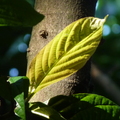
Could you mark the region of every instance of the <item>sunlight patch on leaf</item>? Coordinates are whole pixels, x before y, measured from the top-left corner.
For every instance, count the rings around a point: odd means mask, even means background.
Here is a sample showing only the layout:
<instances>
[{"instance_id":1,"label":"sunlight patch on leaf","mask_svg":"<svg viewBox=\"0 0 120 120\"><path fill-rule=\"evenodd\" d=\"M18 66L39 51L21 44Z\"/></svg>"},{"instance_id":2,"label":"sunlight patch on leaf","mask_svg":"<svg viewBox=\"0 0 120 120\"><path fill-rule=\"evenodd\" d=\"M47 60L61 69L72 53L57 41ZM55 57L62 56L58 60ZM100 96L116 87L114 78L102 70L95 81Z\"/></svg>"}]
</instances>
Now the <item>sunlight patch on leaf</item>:
<instances>
[{"instance_id":1,"label":"sunlight patch on leaf","mask_svg":"<svg viewBox=\"0 0 120 120\"><path fill-rule=\"evenodd\" d=\"M58 113L60 112L58 112L54 109L49 106L44 104L40 102L33 102L35 103L30 103L30 109L32 113L40 116L44 118L44 119L55 120L67 120L60 114Z\"/></svg>"}]
</instances>

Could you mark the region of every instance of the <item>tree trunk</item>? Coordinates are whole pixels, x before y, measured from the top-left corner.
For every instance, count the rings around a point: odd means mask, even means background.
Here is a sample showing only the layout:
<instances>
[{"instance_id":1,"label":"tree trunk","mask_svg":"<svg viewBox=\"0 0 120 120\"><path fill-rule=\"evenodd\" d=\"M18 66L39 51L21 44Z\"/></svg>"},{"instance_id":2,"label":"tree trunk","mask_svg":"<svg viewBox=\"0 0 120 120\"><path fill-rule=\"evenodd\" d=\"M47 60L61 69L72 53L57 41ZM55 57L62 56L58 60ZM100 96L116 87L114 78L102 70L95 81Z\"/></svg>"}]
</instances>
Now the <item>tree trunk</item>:
<instances>
[{"instance_id":1,"label":"tree trunk","mask_svg":"<svg viewBox=\"0 0 120 120\"><path fill-rule=\"evenodd\" d=\"M94 16L95 11L95 7L97 0L36 0L35 3L35 9L39 12L45 15L45 19L33 28L31 40L29 46L29 51L27 55L28 59L28 68L30 64L30 63L37 53L51 40L62 30L68 25L74 21L81 18L89 16ZM89 92L90 72L90 61L88 61L84 67L76 73L65 79L61 81L44 88L33 97L31 101L45 101L54 96L62 94L63 95L70 95L74 93L87 92Z\"/></svg>"}]
</instances>

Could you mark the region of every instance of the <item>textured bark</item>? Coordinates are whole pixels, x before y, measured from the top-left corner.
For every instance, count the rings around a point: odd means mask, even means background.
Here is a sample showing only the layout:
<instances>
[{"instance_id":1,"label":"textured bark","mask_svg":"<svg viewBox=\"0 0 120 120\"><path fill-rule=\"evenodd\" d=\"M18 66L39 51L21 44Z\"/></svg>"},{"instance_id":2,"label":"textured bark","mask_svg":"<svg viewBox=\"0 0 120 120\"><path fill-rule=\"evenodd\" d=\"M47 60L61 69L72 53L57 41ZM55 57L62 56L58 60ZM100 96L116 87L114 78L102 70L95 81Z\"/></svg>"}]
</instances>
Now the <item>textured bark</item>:
<instances>
[{"instance_id":1,"label":"textured bark","mask_svg":"<svg viewBox=\"0 0 120 120\"><path fill-rule=\"evenodd\" d=\"M89 16L94 16L95 11L95 7L97 0L36 0L35 5L35 9L39 12L45 15L45 19L33 28L31 40L29 46L29 51L27 55L28 59L28 68L29 66L31 61L34 57L39 51L41 49L56 35L68 25L74 21L81 18ZM74 93L83 92L89 92L90 72L90 61L88 61L84 67L76 73L65 79L61 81L42 89L41 91L36 94L36 96L31 100L34 101L44 101L54 96L62 94L63 95L69 95ZM42 34L42 32L47 32L47 34Z\"/></svg>"}]
</instances>

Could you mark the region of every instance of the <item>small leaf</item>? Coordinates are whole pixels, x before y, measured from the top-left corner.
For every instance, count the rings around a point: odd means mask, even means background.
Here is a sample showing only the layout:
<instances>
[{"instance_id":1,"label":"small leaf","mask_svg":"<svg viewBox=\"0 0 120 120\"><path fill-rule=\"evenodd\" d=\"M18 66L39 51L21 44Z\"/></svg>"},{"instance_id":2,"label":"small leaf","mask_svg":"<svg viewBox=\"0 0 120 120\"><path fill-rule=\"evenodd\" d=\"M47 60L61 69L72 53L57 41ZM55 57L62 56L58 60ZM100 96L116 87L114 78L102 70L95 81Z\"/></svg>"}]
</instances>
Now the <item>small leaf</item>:
<instances>
[{"instance_id":1,"label":"small leaf","mask_svg":"<svg viewBox=\"0 0 120 120\"><path fill-rule=\"evenodd\" d=\"M53 98L51 98L48 104L51 107L56 110L63 116L67 119L72 120L79 120L77 119L84 120L120 120L120 106L117 105L113 102L107 98L106 97L95 94L81 93L70 96L62 97L57 96ZM59 100L51 104L51 100L54 101L51 99L56 99L59 98ZM68 103L67 104L63 101L67 101L68 99ZM59 108L61 109L58 109Z\"/></svg>"},{"instance_id":2,"label":"small leaf","mask_svg":"<svg viewBox=\"0 0 120 120\"><path fill-rule=\"evenodd\" d=\"M50 120L67 120L61 116L57 111L50 107L42 103L38 102L37 103L33 103L33 104L30 109L31 109L32 113L36 114L37 115L41 116Z\"/></svg>"},{"instance_id":3,"label":"small leaf","mask_svg":"<svg viewBox=\"0 0 120 120\"><path fill-rule=\"evenodd\" d=\"M79 100L72 96L67 97L69 96L58 95L60 96L56 96L50 99L48 103L48 105L58 111L60 111L72 104L79 101Z\"/></svg>"},{"instance_id":4,"label":"small leaf","mask_svg":"<svg viewBox=\"0 0 120 120\"><path fill-rule=\"evenodd\" d=\"M61 80L69 76L74 73L78 70L81 69L93 54L98 46L102 36L102 31L103 25L106 20L106 17L105 19L101 19L92 17L85 17L87 18L83 18L74 22L68 26L60 33L48 44L40 51L34 59L33 59L28 71L27 75L30 80L30 92L34 92L35 93L39 91L41 89L45 87Z\"/></svg>"},{"instance_id":5,"label":"small leaf","mask_svg":"<svg viewBox=\"0 0 120 120\"><path fill-rule=\"evenodd\" d=\"M21 94L17 95L14 99L16 102L16 107L14 111L16 115L22 119L22 120L26 120L26 114L25 109L26 111L25 106L24 93L22 92Z\"/></svg>"},{"instance_id":6,"label":"small leaf","mask_svg":"<svg viewBox=\"0 0 120 120\"><path fill-rule=\"evenodd\" d=\"M29 3L24 0L0 0L0 26L19 26L30 27L35 25L39 22L44 18L44 16L35 11Z\"/></svg>"},{"instance_id":7,"label":"small leaf","mask_svg":"<svg viewBox=\"0 0 120 120\"><path fill-rule=\"evenodd\" d=\"M27 77L23 76L19 76L17 77L11 77L7 80L10 82L11 86L12 96L13 96L16 103L16 107L14 111L16 115L22 119L22 120L26 120L26 116L25 109L26 111L25 106L25 99L28 95L29 80Z\"/></svg>"}]
</instances>

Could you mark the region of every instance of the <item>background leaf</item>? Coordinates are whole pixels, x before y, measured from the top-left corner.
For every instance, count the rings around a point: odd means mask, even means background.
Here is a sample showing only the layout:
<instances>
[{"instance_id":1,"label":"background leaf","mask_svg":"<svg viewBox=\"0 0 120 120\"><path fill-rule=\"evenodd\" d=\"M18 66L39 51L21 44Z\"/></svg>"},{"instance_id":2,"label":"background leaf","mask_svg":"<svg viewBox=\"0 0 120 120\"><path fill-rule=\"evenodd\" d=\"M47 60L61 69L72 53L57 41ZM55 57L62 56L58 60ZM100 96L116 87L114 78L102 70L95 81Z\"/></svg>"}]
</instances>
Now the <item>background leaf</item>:
<instances>
[{"instance_id":1,"label":"background leaf","mask_svg":"<svg viewBox=\"0 0 120 120\"><path fill-rule=\"evenodd\" d=\"M29 3L24 0L0 0L0 26L21 26L28 27L36 25L37 23L41 21L44 17L44 16L35 11Z\"/></svg>"},{"instance_id":2,"label":"background leaf","mask_svg":"<svg viewBox=\"0 0 120 120\"><path fill-rule=\"evenodd\" d=\"M79 120L77 119L86 120L119 120L120 118L120 106L117 105L113 102L107 98L106 98L103 96L98 95L94 94L83 93L79 93L72 96L64 97L66 96L61 97L58 96L51 99L50 100L48 104L48 105L56 110L67 119L72 120ZM68 99L68 103L66 105L64 101L67 101ZM52 102L50 101L55 101L56 99L56 102ZM59 101L58 99L59 97Z\"/></svg>"},{"instance_id":3,"label":"background leaf","mask_svg":"<svg viewBox=\"0 0 120 120\"><path fill-rule=\"evenodd\" d=\"M34 91L34 93L35 93L44 87L59 81L67 77L75 72L79 69L82 68L95 51L101 39L102 33L102 28L104 23L106 19L100 19L92 17L86 17L74 22L68 26L60 33L48 44L40 51L34 59L33 59L28 71L27 75L30 80L30 86L31 84L30 91Z\"/></svg>"}]
</instances>

